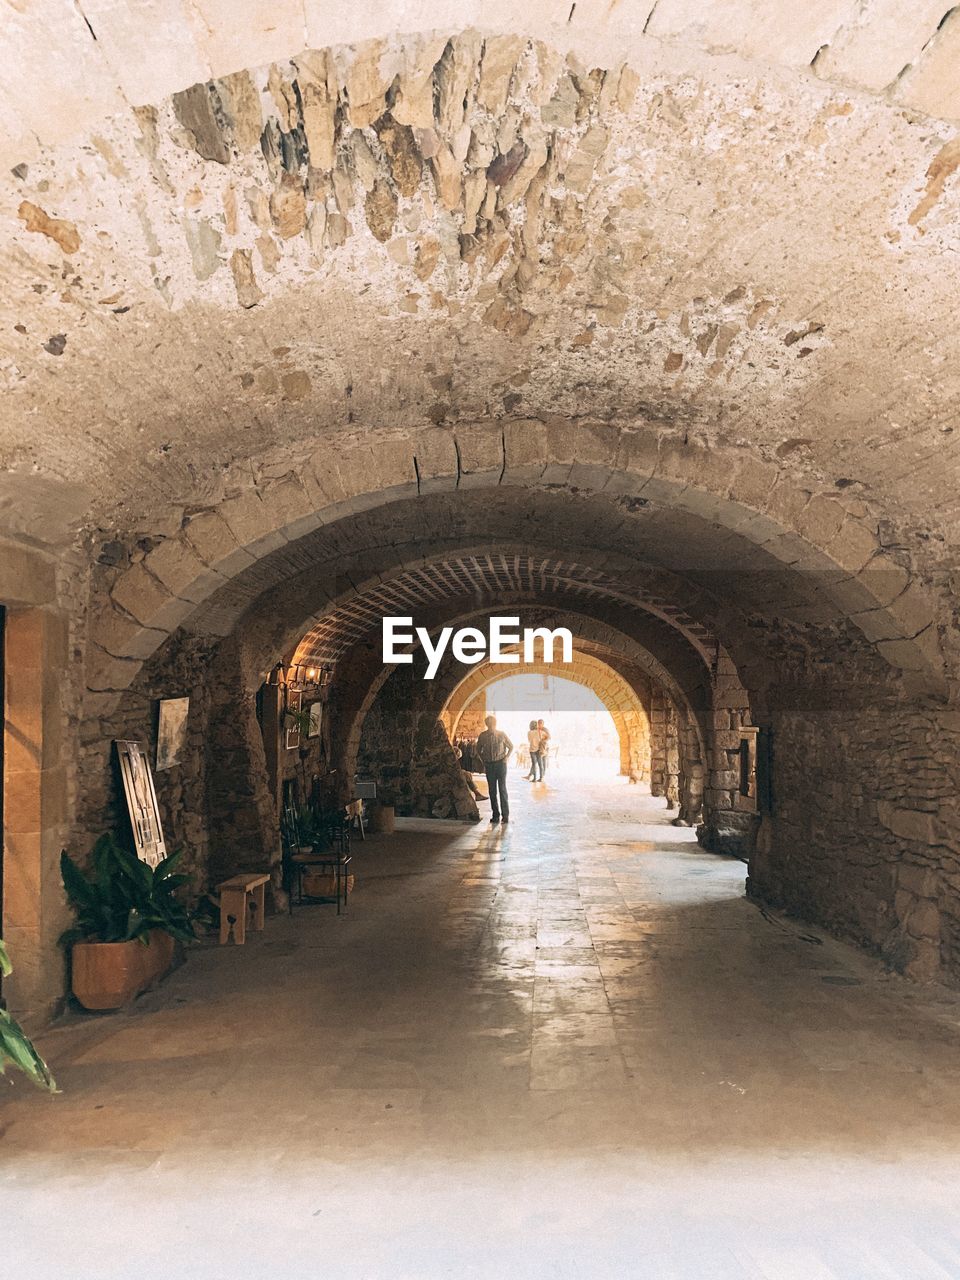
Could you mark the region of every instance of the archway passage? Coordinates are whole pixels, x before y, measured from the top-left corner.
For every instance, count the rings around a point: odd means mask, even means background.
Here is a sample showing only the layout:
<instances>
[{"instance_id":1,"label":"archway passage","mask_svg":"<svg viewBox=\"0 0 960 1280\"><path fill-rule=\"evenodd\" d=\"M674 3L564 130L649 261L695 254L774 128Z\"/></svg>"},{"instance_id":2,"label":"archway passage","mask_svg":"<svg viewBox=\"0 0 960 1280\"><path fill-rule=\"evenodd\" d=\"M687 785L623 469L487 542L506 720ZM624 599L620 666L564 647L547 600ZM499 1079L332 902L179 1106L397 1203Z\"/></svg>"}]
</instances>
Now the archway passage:
<instances>
[{"instance_id":1,"label":"archway passage","mask_svg":"<svg viewBox=\"0 0 960 1280\"><path fill-rule=\"evenodd\" d=\"M83 707L91 725L80 823L93 835L110 798L109 739L151 735L151 699L201 670L195 705L195 767L163 789L173 822L190 815L189 853L196 873L204 879L280 863L276 813L280 787L291 768L323 776L330 800L350 800L357 772L373 773L384 797L405 813L477 817L440 718L447 699L468 671L447 654L431 682L419 662L393 669L383 664L380 624L385 613L409 615L431 635L509 611L524 625L570 626L578 653L604 663L639 694L649 689L650 783L688 823L699 822L704 845L751 859L751 892L817 917L887 950L918 972L940 955L943 942L914 933L927 918L929 880L894 875L886 861L899 818L867 770L878 715L896 716L906 732L902 752L916 752L939 695L919 668L895 670L886 640L872 642L838 603L845 593L880 592L890 570L879 566L854 574L801 567L827 553L795 541L769 519L675 479L693 459L658 442L652 473L633 484L627 454L623 470L573 460L528 466L499 433L501 468L493 476L468 470L468 435L457 441L452 474L429 480L426 451L415 454L416 493L409 493L401 469L381 476L379 494L298 514L302 482L290 480L282 503L241 502L252 522L241 536L240 507L227 504L204 527L221 532L233 575L199 574L199 515L184 528L193 548L177 598L190 619L168 639L150 623L164 598L157 574L173 553L170 538L129 568L101 570L112 601L93 624L115 650L157 646L149 660L92 656ZM299 754L268 759L255 711L255 692L279 660L300 679L319 672L306 694L323 704L322 733ZM742 784L743 741L769 743L765 788ZM835 862L826 880L820 855L825 831L835 831ZM877 905L899 892L903 915L895 924ZM845 836L852 798L858 806L856 843ZM536 447L568 449L548 432ZM640 442L616 429L617 449ZM342 493L348 463L341 455L337 483ZM831 814L825 828L809 795ZM598 456L611 447L597 429ZM851 751L851 724L864 731ZM701 485L717 474L699 471Z\"/></svg>"},{"instance_id":2,"label":"archway passage","mask_svg":"<svg viewBox=\"0 0 960 1280\"><path fill-rule=\"evenodd\" d=\"M877 1249L914 1267L944 1239L932 1216L949 1222L959 1130L955 1107L957 1032L944 1021L944 993L904 985L816 929L764 918L743 896L743 864L704 851L638 788L619 778L538 801L530 786L509 829L407 819L392 837L370 837L356 861L361 879L347 915L304 910L270 919L265 936L240 950L205 946L165 985L121 1017L64 1026L42 1042L63 1087L53 1124L47 1100L20 1091L4 1101L5 1204L24 1240L60 1263L54 1274L99 1274L105 1256L128 1256L117 1226L134 1228L151 1202L151 1251L180 1256L184 1219L213 1207L204 1229L189 1240L190 1266L202 1276L283 1274L309 1280L324 1249L324 1274L393 1276L399 1265L420 1278L485 1272L493 1249L497 1275L530 1275L546 1280L575 1264L584 1276L637 1275L637 1229L645 1228L643 1258L695 1280L722 1259L731 1280L746 1280L761 1262L770 1274L788 1275L798 1256L835 1268L837 1235L850 1232L863 1241L860 1274L873 1276ZM68 1239L48 1226L56 1210L77 1219ZM243 1191L246 1228L240 1235L227 1209ZM862 1181L871 1187L867 1205L850 1193ZM249 1121L250 1105L262 1107L270 1124ZM920 1075L923 1091L903 1086Z\"/></svg>"},{"instance_id":3,"label":"archway passage","mask_svg":"<svg viewBox=\"0 0 960 1280\"><path fill-rule=\"evenodd\" d=\"M557 759L562 745L567 757L615 762L616 771L636 782L649 777L651 748L649 714L637 692L613 669L584 653L571 662L558 667L546 662L523 664L523 675L507 675L494 664L482 664L452 693L440 716L452 740L475 737L487 713L496 715L514 742L524 747L531 722L548 715L553 721L553 754Z\"/></svg>"},{"instance_id":4,"label":"archway passage","mask_svg":"<svg viewBox=\"0 0 960 1280\"><path fill-rule=\"evenodd\" d=\"M335 601L294 649L293 664L298 671L325 668L332 672L330 700L348 729L336 764L341 777L352 777L358 758L365 772L397 778L423 748L395 750L411 729L428 749L417 763L421 784L441 782L439 789L407 788L400 802L423 813L473 813L463 795L448 790L450 757L447 750L447 784L440 778L447 743L435 732L439 720L451 738L452 720L465 693L487 678L488 666L459 663L448 653L427 682L419 665L391 672L380 660L380 622L382 615L410 609L437 634L463 624L483 629L492 615L515 610L514 624L534 631L573 630L576 650L570 669L609 697L614 715L638 728L633 744L624 731L622 765L626 773L650 778L654 792L681 806L680 821L694 823L705 804L706 742L712 743L713 668L706 661L719 650L706 629L659 596L630 593L623 582L586 565L490 550L456 557L444 556L376 578L369 587L359 586L346 602ZM733 812L733 801L721 778L730 768L722 747L715 754L707 805L710 817ZM719 704L746 709L746 694L734 677ZM652 755L639 725L655 720ZM379 717L388 703L387 722L370 729L370 716ZM527 671L541 668L524 660ZM520 660L509 644L505 652Z\"/></svg>"},{"instance_id":5,"label":"archway passage","mask_svg":"<svg viewBox=\"0 0 960 1280\"><path fill-rule=\"evenodd\" d=\"M155 774L164 827L198 895L238 871L268 874L275 907L266 934L237 949L195 947L168 985L120 1020L61 1025L48 1043L65 1091L54 1119L17 1098L3 1148L29 1154L4 1183L4 1204L60 1274L78 1274L85 1246L127 1275L181 1264L183 1222L203 1221L181 1270L203 1271L212 1229L236 1222L237 1186L216 1203L216 1177L241 1178L246 1231L216 1251L212 1274L426 1276L442 1235L444 1275L723 1275L947 1275L958 1255L949 1190L957 1181L956 1002L903 991L899 978L960 980L960 433L958 9L936 0L709 0L496 4L215 0L11 0L0 24L0 609L6 614L1 931L16 965L3 997L33 1027L62 1009L68 982L59 850L82 859L103 830L126 831L113 742L136 739L154 762L160 700L190 699L183 741ZM490 690L485 669L448 649L437 663L384 659L383 615L409 616L429 642L506 614L521 626L572 632L575 671L615 717L622 776L573 790L527 787L506 834L482 824L451 740L468 695ZM346 914L285 910L280 812L310 802L323 841L363 783L400 814L397 832L356 849L357 890ZM88 1199L72 1174L123 1174ZM866 1256L833 1246L852 1221ZM154 1250L127 1266L116 1239Z\"/></svg>"}]
</instances>

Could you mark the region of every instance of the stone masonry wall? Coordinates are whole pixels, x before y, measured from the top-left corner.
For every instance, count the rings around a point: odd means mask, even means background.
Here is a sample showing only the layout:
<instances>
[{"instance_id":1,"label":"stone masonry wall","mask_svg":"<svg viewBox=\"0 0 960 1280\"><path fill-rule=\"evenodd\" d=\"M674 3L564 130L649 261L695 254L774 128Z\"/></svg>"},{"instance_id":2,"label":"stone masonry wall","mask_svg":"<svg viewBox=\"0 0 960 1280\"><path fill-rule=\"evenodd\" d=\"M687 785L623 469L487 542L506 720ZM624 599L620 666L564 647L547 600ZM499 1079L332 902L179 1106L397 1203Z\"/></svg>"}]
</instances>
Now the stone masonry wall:
<instances>
[{"instance_id":1,"label":"stone masonry wall","mask_svg":"<svg viewBox=\"0 0 960 1280\"><path fill-rule=\"evenodd\" d=\"M487 711L486 690L481 690L463 711L456 729L458 737L466 739L475 738L484 728L484 721Z\"/></svg>"},{"instance_id":2,"label":"stone masonry wall","mask_svg":"<svg viewBox=\"0 0 960 1280\"><path fill-rule=\"evenodd\" d=\"M461 770L446 732L423 693L422 672L415 666L404 666L397 669L385 683L366 718L361 736L358 763L359 770L375 779L378 785L378 795L385 803L394 805L398 814L476 820L478 816L476 805L461 776Z\"/></svg>"},{"instance_id":3,"label":"stone masonry wall","mask_svg":"<svg viewBox=\"0 0 960 1280\"><path fill-rule=\"evenodd\" d=\"M772 725L772 824L765 822L751 865L749 892L810 918L881 953L891 967L921 979L933 978L943 966L956 972L960 963L960 842L957 837L960 719L956 712L904 702L893 695L831 709L782 710L774 713Z\"/></svg>"},{"instance_id":4,"label":"stone masonry wall","mask_svg":"<svg viewBox=\"0 0 960 1280\"><path fill-rule=\"evenodd\" d=\"M161 649L145 667L140 680L124 694L119 710L99 720L85 720L81 725L78 771L78 800L71 852L83 857L100 834L109 829L128 839L129 823L113 742L118 739L141 742L151 764L167 850L184 849L183 870L196 876L195 887L203 887L210 845L206 816L207 768L207 733L211 690L204 671L212 648L210 642L191 637L181 637ZM179 763L168 770L155 770L159 698L190 697L187 739Z\"/></svg>"},{"instance_id":5,"label":"stone masonry wall","mask_svg":"<svg viewBox=\"0 0 960 1280\"><path fill-rule=\"evenodd\" d=\"M668 695L660 688L654 687L651 694L650 724L651 744L650 787L652 796L665 798L669 809L675 807L679 799L679 785L680 761L678 748L676 711Z\"/></svg>"}]
</instances>

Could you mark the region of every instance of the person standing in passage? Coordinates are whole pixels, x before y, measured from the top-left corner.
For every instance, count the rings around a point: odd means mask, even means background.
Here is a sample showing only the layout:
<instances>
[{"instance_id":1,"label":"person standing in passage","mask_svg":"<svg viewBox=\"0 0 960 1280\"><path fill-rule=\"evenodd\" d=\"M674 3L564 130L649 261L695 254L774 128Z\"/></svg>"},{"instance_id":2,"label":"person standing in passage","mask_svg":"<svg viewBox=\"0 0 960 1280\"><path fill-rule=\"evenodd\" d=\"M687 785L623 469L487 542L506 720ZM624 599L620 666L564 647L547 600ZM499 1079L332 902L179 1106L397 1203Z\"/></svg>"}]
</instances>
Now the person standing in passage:
<instances>
[{"instance_id":1,"label":"person standing in passage","mask_svg":"<svg viewBox=\"0 0 960 1280\"><path fill-rule=\"evenodd\" d=\"M525 779L535 782L542 778L542 758L540 752L541 735L535 719L529 722L528 738L530 761L530 770Z\"/></svg>"},{"instance_id":2,"label":"person standing in passage","mask_svg":"<svg viewBox=\"0 0 960 1280\"><path fill-rule=\"evenodd\" d=\"M551 735L542 718L535 722L539 736L539 753L540 781L543 781L549 754L549 743Z\"/></svg>"},{"instance_id":3,"label":"person standing in passage","mask_svg":"<svg viewBox=\"0 0 960 1280\"><path fill-rule=\"evenodd\" d=\"M477 738L476 751L483 763L487 780L492 812L490 822L495 823L502 821L506 823L509 819L509 804L507 792L507 768L513 745L505 733L496 729L496 717L490 715L485 718L486 729Z\"/></svg>"}]
</instances>

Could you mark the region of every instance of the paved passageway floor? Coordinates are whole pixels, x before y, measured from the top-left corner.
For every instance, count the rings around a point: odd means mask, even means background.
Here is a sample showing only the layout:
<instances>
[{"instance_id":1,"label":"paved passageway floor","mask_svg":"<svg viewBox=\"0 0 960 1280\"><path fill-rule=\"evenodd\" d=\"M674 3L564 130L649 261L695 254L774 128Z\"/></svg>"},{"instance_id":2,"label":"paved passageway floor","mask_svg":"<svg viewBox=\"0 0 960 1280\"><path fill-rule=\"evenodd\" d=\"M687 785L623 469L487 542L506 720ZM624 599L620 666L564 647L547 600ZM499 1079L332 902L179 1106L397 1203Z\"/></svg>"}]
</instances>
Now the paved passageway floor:
<instances>
[{"instance_id":1,"label":"paved passageway floor","mask_svg":"<svg viewBox=\"0 0 960 1280\"><path fill-rule=\"evenodd\" d=\"M275 918L243 948L203 946L159 989L118 1016L70 1015L41 1039L64 1092L52 1100L16 1084L0 1093L0 1192L5 1256L42 1278L225 1277L638 1277L716 1280L804 1280L960 1277L960 998L941 988L920 988L884 974L877 963L803 925L761 912L744 898L744 865L704 853L639 786L587 778L571 764L535 788L513 773L514 819L506 829L418 821L354 847L358 885L345 918L322 906Z\"/></svg>"}]
</instances>

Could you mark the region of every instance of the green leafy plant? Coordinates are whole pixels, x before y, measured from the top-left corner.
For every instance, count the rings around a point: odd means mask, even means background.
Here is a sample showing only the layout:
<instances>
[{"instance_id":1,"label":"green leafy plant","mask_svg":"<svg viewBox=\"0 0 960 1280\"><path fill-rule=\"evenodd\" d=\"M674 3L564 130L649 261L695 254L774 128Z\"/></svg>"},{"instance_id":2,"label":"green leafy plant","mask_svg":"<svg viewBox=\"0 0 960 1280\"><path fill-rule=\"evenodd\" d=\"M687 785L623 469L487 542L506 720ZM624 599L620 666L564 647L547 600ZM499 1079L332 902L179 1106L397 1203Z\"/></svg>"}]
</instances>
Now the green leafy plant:
<instances>
[{"instance_id":1,"label":"green leafy plant","mask_svg":"<svg viewBox=\"0 0 960 1280\"><path fill-rule=\"evenodd\" d=\"M189 877L175 872L183 851L176 851L153 868L118 843L110 832L98 838L92 853L89 872L85 873L64 850L61 855L61 870L65 890L76 915L76 924L62 935L60 940L65 946L78 941L120 942L138 939L147 943L151 929L159 929L184 942L194 937L189 909L176 895L179 888L189 881Z\"/></svg>"},{"instance_id":2,"label":"green leafy plant","mask_svg":"<svg viewBox=\"0 0 960 1280\"><path fill-rule=\"evenodd\" d=\"M21 1071L38 1087L53 1092L57 1092L57 1086L49 1068L19 1024L6 1010L0 1009L0 1075L4 1072L8 1064ZM4 943L0 939L0 976L5 977L13 971Z\"/></svg>"},{"instance_id":3,"label":"green leafy plant","mask_svg":"<svg viewBox=\"0 0 960 1280\"><path fill-rule=\"evenodd\" d=\"M298 732L302 738L308 738L311 725L310 710L291 710L285 712L284 723L284 728Z\"/></svg>"}]
</instances>

